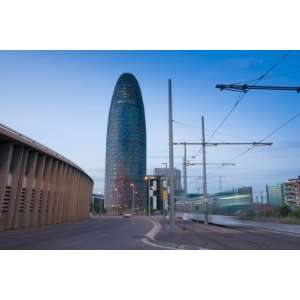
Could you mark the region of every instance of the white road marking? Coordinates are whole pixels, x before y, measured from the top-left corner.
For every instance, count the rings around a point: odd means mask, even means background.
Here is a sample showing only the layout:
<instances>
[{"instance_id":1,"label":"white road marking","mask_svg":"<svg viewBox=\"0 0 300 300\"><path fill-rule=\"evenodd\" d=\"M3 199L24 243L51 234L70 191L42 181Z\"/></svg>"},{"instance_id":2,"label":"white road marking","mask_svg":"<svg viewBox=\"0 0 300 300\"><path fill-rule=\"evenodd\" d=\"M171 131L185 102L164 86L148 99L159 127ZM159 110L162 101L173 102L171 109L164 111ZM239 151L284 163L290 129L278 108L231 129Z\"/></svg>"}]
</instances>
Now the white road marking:
<instances>
[{"instance_id":1,"label":"white road marking","mask_svg":"<svg viewBox=\"0 0 300 300\"><path fill-rule=\"evenodd\" d=\"M153 247L166 249L173 250L177 250L177 248L169 247L170 246L165 246L157 244L154 243L145 238L144 238L140 240L142 240L142 242L144 242L146 244L153 246Z\"/></svg>"}]
</instances>

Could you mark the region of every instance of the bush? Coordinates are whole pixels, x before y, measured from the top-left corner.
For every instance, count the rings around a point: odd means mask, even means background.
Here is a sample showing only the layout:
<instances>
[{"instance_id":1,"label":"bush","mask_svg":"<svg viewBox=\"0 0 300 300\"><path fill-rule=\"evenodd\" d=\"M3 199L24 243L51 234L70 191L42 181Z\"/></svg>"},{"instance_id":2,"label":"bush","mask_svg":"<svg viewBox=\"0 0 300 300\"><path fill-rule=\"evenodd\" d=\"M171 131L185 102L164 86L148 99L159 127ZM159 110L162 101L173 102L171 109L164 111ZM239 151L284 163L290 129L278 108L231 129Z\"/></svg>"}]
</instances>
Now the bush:
<instances>
[{"instance_id":1,"label":"bush","mask_svg":"<svg viewBox=\"0 0 300 300\"><path fill-rule=\"evenodd\" d=\"M297 218L300 219L300 208L296 208L298 209L293 210L291 214L293 214L291 215Z\"/></svg>"},{"instance_id":2,"label":"bush","mask_svg":"<svg viewBox=\"0 0 300 300\"><path fill-rule=\"evenodd\" d=\"M264 216L269 217L278 217L279 215L278 209L273 207L266 207L264 211Z\"/></svg>"},{"instance_id":3,"label":"bush","mask_svg":"<svg viewBox=\"0 0 300 300\"><path fill-rule=\"evenodd\" d=\"M251 218L255 217L256 214L254 209L250 209L248 210L247 210L245 214L247 218L248 217Z\"/></svg>"},{"instance_id":4,"label":"bush","mask_svg":"<svg viewBox=\"0 0 300 300\"><path fill-rule=\"evenodd\" d=\"M288 205L284 204L283 205L279 207L279 213L281 217L287 217L291 211L290 207Z\"/></svg>"}]
</instances>

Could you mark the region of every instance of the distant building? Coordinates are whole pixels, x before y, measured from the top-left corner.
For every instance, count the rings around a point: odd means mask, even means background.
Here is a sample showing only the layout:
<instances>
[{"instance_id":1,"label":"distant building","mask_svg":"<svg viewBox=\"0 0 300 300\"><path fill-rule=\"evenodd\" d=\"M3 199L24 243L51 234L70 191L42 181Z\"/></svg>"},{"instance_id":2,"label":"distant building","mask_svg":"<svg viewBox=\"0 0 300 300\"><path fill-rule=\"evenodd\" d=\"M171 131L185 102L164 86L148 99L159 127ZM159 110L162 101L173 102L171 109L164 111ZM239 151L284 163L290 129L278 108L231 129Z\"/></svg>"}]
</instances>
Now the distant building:
<instances>
[{"instance_id":1,"label":"distant building","mask_svg":"<svg viewBox=\"0 0 300 300\"><path fill-rule=\"evenodd\" d=\"M284 201L289 207L294 208L300 208L300 176L297 177L299 178L294 179L290 179L282 185L284 185Z\"/></svg>"},{"instance_id":2,"label":"distant building","mask_svg":"<svg viewBox=\"0 0 300 300\"><path fill-rule=\"evenodd\" d=\"M267 191L254 191L253 194L253 202L256 203L264 204L268 201L264 199L267 199L266 192Z\"/></svg>"},{"instance_id":3,"label":"distant building","mask_svg":"<svg viewBox=\"0 0 300 300\"><path fill-rule=\"evenodd\" d=\"M146 194L147 212L150 204L150 207L151 211L162 211L167 209L168 205L168 178L165 176L146 175L148 176L145 177L146 181Z\"/></svg>"},{"instance_id":4,"label":"distant building","mask_svg":"<svg viewBox=\"0 0 300 300\"><path fill-rule=\"evenodd\" d=\"M281 206L284 202L284 188L283 184L279 184L275 185L266 185L267 204L274 206Z\"/></svg>"},{"instance_id":5,"label":"distant building","mask_svg":"<svg viewBox=\"0 0 300 300\"><path fill-rule=\"evenodd\" d=\"M100 194L92 194L91 203L91 212L95 214L98 214L103 212L104 210L104 195Z\"/></svg>"},{"instance_id":6,"label":"distant building","mask_svg":"<svg viewBox=\"0 0 300 300\"><path fill-rule=\"evenodd\" d=\"M174 169L174 177L175 181L174 186L174 190L175 194L180 194L183 192L181 182L181 171L175 168ZM154 176L165 176L167 179L169 176L169 168L155 168L154 171Z\"/></svg>"}]
</instances>

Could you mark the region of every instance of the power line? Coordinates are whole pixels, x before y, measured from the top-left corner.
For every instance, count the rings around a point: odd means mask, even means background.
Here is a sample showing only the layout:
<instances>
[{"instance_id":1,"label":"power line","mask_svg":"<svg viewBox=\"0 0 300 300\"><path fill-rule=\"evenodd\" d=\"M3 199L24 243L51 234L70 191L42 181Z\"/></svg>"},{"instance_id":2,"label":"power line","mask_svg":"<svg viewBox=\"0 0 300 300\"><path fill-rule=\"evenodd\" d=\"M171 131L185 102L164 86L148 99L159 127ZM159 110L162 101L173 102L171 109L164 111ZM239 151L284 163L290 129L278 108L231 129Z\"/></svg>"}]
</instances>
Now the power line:
<instances>
[{"instance_id":1,"label":"power line","mask_svg":"<svg viewBox=\"0 0 300 300\"><path fill-rule=\"evenodd\" d=\"M298 112L278 127L273 130L258 142L262 142L269 138L275 134L290 123L298 117L300 116L300 112ZM253 145L230 160L228 161L231 162L239 158L249 152L254 148L257 146ZM223 166L216 168L215 171L223 167Z\"/></svg>"},{"instance_id":2,"label":"power line","mask_svg":"<svg viewBox=\"0 0 300 300\"><path fill-rule=\"evenodd\" d=\"M227 120L236 108L241 102L244 98L246 94L246 93L244 90L243 93L239 95L236 101L233 106L230 110L225 116L224 118L219 124L213 132L208 139L209 140L212 138L223 125ZM290 54L292 50L289 50L288 52L283 55L269 68L260 76L256 79L252 81L254 81L254 86L256 85L267 76Z\"/></svg>"},{"instance_id":3,"label":"power line","mask_svg":"<svg viewBox=\"0 0 300 300\"><path fill-rule=\"evenodd\" d=\"M241 92L243 93L238 96L236 101L233 106L230 110L225 116L209 137L208 140L209 141L214 137L219 130L221 128L231 115L244 98L246 94L246 90ZM292 51L293 50L289 50L283 55L260 76L256 79L247 81L247 83L252 82L254 82L254 86L256 85L267 76L289 55ZM197 153L193 156L196 157L201 152L200 148Z\"/></svg>"},{"instance_id":4,"label":"power line","mask_svg":"<svg viewBox=\"0 0 300 300\"><path fill-rule=\"evenodd\" d=\"M261 141L263 141L267 139L272 136L284 127L294 120L299 116L300 116L300 112L299 112L293 116L285 122L280 126L276 128L272 131L268 135L264 137Z\"/></svg>"},{"instance_id":5,"label":"power line","mask_svg":"<svg viewBox=\"0 0 300 300\"><path fill-rule=\"evenodd\" d=\"M211 135L209 136L208 140L211 140L215 135L219 129L220 129L230 116L246 95L246 92L243 92L243 94L240 94L237 99L233 106L230 110L225 116L223 119L215 129Z\"/></svg>"},{"instance_id":6,"label":"power line","mask_svg":"<svg viewBox=\"0 0 300 300\"><path fill-rule=\"evenodd\" d=\"M275 68L289 55L292 51L293 50L288 50L290 51L286 51L288 52L286 53L274 64L260 77L257 79L261 80L267 76L268 74L272 72L274 68Z\"/></svg>"}]
</instances>

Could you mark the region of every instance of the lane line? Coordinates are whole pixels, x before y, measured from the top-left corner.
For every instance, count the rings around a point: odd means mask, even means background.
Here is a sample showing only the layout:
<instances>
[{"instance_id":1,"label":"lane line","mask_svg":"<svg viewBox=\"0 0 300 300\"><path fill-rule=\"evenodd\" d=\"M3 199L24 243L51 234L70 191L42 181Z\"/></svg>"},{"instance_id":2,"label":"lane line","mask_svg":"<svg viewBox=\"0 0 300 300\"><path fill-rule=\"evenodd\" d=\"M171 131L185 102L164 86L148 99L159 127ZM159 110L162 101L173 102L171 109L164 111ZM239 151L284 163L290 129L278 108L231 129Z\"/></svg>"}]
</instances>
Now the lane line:
<instances>
[{"instance_id":1,"label":"lane line","mask_svg":"<svg viewBox=\"0 0 300 300\"><path fill-rule=\"evenodd\" d=\"M178 248L168 247L170 246L165 246L157 244L154 243L150 241L146 238L141 239L142 242L149 245L153 247L166 249L173 250L178 250Z\"/></svg>"},{"instance_id":2,"label":"lane line","mask_svg":"<svg viewBox=\"0 0 300 300\"><path fill-rule=\"evenodd\" d=\"M142 239L143 242L150 245L157 247L173 250L209 250L208 248L193 246L186 245L182 244L174 244L174 246L169 245L168 246L166 242L165 245L161 245L165 243L163 242L158 242L162 244L155 243L155 237L159 232L161 228L161 226L159 222L156 222L151 219L150 220L153 225L152 229L146 234L145 233L145 238ZM168 243L171 244L173 243Z\"/></svg>"}]
</instances>

